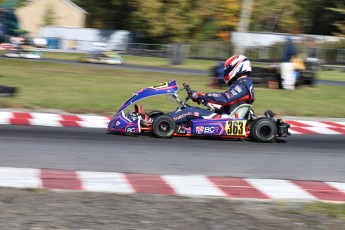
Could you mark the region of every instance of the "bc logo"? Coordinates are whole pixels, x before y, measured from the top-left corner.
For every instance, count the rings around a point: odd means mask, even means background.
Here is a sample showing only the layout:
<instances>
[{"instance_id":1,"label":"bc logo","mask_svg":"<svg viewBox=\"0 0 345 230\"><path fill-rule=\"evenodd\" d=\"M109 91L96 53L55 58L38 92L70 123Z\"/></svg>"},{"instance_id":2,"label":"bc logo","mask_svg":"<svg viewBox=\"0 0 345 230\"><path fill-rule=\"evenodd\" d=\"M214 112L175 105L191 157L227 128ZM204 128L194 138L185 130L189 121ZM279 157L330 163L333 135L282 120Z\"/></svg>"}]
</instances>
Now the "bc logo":
<instances>
[{"instance_id":1,"label":"bc logo","mask_svg":"<svg viewBox=\"0 0 345 230\"><path fill-rule=\"evenodd\" d=\"M126 130L126 132L131 133L135 133L136 132L136 128L134 127L128 127Z\"/></svg>"}]
</instances>

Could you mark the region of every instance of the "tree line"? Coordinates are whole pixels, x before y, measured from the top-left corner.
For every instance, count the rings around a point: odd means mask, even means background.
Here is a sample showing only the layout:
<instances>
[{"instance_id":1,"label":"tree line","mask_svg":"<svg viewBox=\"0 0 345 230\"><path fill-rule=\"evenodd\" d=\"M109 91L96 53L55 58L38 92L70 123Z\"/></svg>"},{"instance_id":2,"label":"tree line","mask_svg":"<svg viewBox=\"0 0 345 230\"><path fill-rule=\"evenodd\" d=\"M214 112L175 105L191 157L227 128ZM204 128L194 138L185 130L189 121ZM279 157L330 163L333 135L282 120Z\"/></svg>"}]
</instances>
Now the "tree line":
<instances>
[{"instance_id":1,"label":"tree line","mask_svg":"<svg viewBox=\"0 0 345 230\"><path fill-rule=\"evenodd\" d=\"M228 39L230 32L236 30L240 17L242 4L242 0L132 0L104 0L100 1L90 0L71 0L88 12L86 21L87 27L102 29L129 30L135 32L142 41L157 43L163 43L201 41L216 39ZM250 31L291 33L294 34L303 34L330 35L344 36L345 31L345 2L337 0L255 0L251 16Z\"/></svg>"}]
</instances>

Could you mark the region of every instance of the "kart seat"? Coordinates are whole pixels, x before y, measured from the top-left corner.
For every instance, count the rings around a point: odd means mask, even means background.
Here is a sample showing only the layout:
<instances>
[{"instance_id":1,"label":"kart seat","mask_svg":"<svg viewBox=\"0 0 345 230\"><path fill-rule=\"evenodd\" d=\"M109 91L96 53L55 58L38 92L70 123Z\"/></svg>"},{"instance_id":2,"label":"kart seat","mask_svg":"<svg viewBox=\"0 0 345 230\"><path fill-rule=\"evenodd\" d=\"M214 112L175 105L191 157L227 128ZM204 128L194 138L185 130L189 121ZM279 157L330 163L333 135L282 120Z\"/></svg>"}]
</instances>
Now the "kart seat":
<instances>
[{"instance_id":1,"label":"kart seat","mask_svg":"<svg viewBox=\"0 0 345 230\"><path fill-rule=\"evenodd\" d=\"M243 119L247 114L251 108L253 106L250 104L242 104L237 107L230 113L229 118L234 118Z\"/></svg>"},{"instance_id":2,"label":"kart seat","mask_svg":"<svg viewBox=\"0 0 345 230\"><path fill-rule=\"evenodd\" d=\"M140 103L139 105L135 104L134 106L136 114L137 113L140 117L141 115L142 121L146 122L150 122L150 119L144 110L142 105Z\"/></svg>"},{"instance_id":3,"label":"kart seat","mask_svg":"<svg viewBox=\"0 0 345 230\"><path fill-rule=\"evenodd\" d=\"M145 112L142 105L140 103L139 105L135 104L134 107L136 113L141 114L145 114Z\"/></svg>"}]
</instances>

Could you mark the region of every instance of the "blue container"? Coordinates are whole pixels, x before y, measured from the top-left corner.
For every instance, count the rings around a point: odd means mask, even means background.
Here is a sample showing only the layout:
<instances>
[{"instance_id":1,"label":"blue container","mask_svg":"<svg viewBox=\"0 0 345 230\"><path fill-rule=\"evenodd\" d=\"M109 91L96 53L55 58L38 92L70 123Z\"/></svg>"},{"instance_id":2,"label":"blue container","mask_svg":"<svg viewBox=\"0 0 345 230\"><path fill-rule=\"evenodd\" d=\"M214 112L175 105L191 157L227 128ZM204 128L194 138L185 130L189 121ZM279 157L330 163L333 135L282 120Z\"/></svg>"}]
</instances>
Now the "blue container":
<instances>
[{"instance_id":1,"label":"blue container","mask_svg":"<svg viewBox=\"0 0 345 230\"><path fill-rule=\"evenodd\" d=\"M59 49L60 47L60 39L58 38L47 38L47 48L50 49Z\"/></svg>"}]
</instances>

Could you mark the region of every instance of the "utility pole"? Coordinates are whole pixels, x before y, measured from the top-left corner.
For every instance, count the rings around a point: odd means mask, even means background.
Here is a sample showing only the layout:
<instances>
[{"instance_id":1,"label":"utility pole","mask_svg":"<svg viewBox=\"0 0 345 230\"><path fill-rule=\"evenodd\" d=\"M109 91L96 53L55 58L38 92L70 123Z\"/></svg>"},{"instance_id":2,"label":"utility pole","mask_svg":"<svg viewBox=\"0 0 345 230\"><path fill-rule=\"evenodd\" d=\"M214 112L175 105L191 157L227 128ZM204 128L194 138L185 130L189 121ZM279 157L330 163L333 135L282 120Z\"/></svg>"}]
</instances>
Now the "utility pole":
<instances>
[{"instance_id":1,"label":"utility pole","mask_svg":"<svg viewBox=\"0 0 345 230\"><path fill-rule=\"evenodd\" d=\"M246 40L240 38L244 38L246 32L247 34L248 30L248 26L249 26L252 9L253 4L254 0L243 0L241 13L239 25L237 29L237 30L239 37L238 37L236 42L235 43L235 53L238 54L245 54L245 45L243 44L243 40Z\"/></svg>"}]
</instances>

